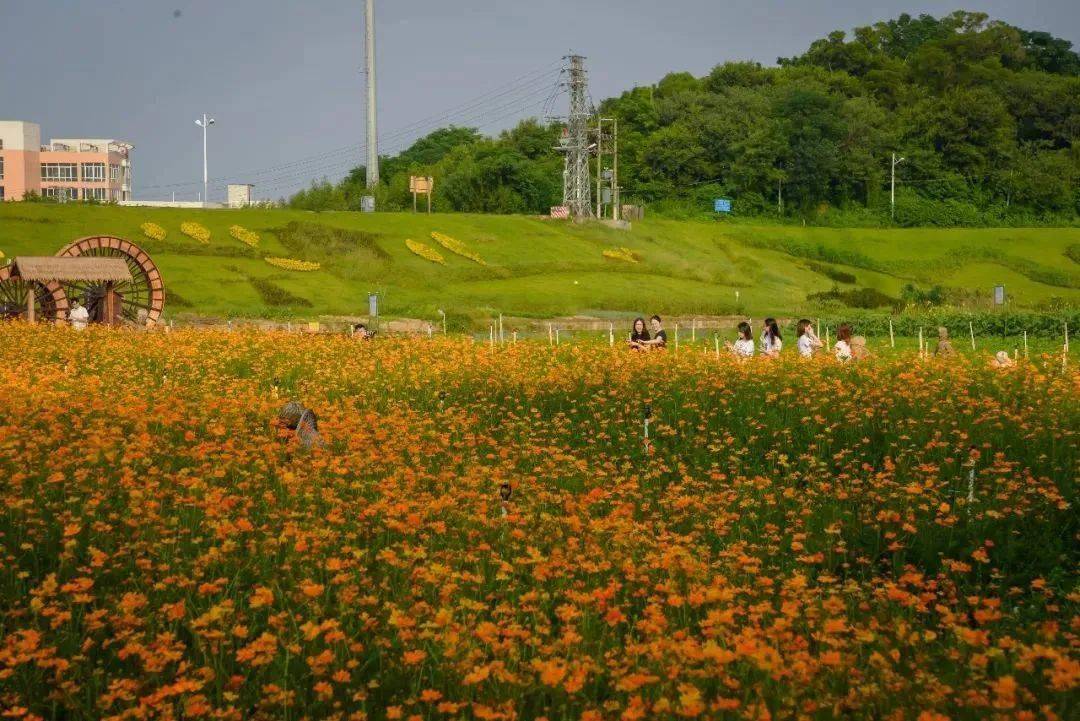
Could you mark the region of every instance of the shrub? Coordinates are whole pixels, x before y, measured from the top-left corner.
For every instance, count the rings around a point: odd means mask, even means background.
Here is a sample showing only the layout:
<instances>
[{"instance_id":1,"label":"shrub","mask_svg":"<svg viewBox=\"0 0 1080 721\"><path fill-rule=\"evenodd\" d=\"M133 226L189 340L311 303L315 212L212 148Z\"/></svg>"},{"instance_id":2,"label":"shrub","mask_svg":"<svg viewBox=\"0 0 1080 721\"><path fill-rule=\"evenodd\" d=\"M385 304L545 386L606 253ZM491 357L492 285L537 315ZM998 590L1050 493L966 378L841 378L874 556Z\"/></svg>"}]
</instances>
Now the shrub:
<instances>
[{"instance_id":1,"label":"shrub","mask_svg":"<svg viewBox=\"0 0 1080 721\"><path fill-rule=\"evenodd\" d=\"M839 283L854 284L857 282L855 275L818 262L811 261L807 263L807 268L814 272L821 274Z\"/></svg>"},{"instance_id":2,"label":"shrub","mask_svg":"<svg viewBox=\"0 0 1080 721\"><path fill-rule=\"evenodd\" d=\"M895 307L899 305L899 301L875 289L867 288L860 288L848 290L843 290L835 287L829 291L807 295L809 300L826 302L835 301L852 308L871 309L891 306Z\"/></svg>"},{"instance_id":3,"label":"shrub","mask_svg":"<svg viewBox=\"0 0 1080 721\"><path fill-rule=\"evenodd\" d=\"M1075 263L1080 264L1080 244L1071 244L1064 250L1064 255Z\"/></svg>"},{"instance_id":4,"label":"shrub","mask_svg":"<svg viewBox=\"0 0 1080 721\"><path fill-rule=\"evenodd\" d=\"M307 299L293 294L289 291L264 278L249 278L250 283L258 293L265 304L271 307L311 307L312 303Z\"/></svg>"}]
</instances>

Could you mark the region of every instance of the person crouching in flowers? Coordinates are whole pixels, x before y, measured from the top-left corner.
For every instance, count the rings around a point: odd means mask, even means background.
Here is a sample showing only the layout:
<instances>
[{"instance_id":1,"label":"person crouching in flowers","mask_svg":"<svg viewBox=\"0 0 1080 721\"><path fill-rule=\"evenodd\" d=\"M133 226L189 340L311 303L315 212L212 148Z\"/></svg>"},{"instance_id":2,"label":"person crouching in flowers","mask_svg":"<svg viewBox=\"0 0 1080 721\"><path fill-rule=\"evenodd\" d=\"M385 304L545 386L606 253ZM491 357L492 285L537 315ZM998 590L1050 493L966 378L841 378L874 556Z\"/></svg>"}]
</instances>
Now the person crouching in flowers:
<instances>
[{"instance_id":1,"label":"person crouching in flowers","mask_svg":"<svg viewBox=\"0 0 1080 721\"><path fill-rule=\"evenodd\" d=\"M990 362L990 367L1000 369L1015 368L1015 363L1007 351L1002 350L997 352Z\"/></svg>"},{"instance_id":2,"label":"person crouching in flowers","mask_svg":"<svg viewBox=\"0 0 1080 721\"><path fill-rule=\"evenodd\" d=\"M796 330L797 340L797 347L800 357L809 358L819 349L823 347L823 342L818 338L814 332L811 321L807 319L802 319L798 321Z\"/></svg>"},{"instance_id":3,"label":"person crouching in flowers","mask_svg":"<svg viewBox=\"0 0 1080 721\"><path fill-rule=\"evenodd\" d=\"M867 341L865 337L860 335L861 336L855 336L851 339L850 344L852 355L852 359L856 361L863 360L869 358L871 354L867 347Z\"/></svg>"},{"instance_id":4,"label":"person crouching in flowers","mask_svg":"<svg viewBox=\"0 0 1080 721\"><path fill-rule=\"evenodd\" d=\"M752 333L752 329L748 322L742 321L738 326L739 337L733 345L730 341L725 343L725 347L738 358L743 359L753 357L755 348Z\"/></svg>"},{"instance_id":5,"label":"person crouching in flowers","mask_svg":"<svg viewBox=\"0 0 1080 721\"><path fill-rule=\"evenodd\" d=\"M837 360L843 362L847 362L851 360L853 356L851 345L852 331L851 326L845 323L840 325L837 330L837 340L834 346L834 353Z\"/></svg>"},{"instance_id":6,"label":"person crouching in flowers","mask_svg":"<svg viewBox=\"0 0 1080 721\"><path fill-rule=\"evenodd\" d=\"M782 346L782 339L776 319L771 317L765 319L760 340L760 351L763 356L774 358L779 356Z\"/></svg>"}]
</instances>

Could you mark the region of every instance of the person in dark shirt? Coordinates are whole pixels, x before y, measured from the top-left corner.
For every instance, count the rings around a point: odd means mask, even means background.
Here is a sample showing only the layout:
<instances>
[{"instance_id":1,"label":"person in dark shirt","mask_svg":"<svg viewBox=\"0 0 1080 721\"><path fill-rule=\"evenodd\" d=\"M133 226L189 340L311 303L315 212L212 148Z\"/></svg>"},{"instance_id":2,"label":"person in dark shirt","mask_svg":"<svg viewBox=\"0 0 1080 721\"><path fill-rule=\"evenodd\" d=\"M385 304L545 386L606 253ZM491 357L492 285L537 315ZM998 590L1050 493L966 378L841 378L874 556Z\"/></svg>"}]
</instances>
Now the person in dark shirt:
<instances>
[{"instance_id":1,"label":"person in dark shirt","mask_svg":"<svg viewBox=\"0 0 1080 721\"><path fill-rule=\"evenodd\" d=\"M645 318L639 317L634 320L629 340L629 347L636 350L645 350L647 347L642 344L651 340L650 334L646 328Z\"/></svg>"},{"instance_id":2,"label":"person in dark shirt","mask_svg":"<svg viewBox=\"0 0 1080 721\"><path fill-rule=\"evenodd\" d=\"M642 347L648 349L666 348L667 338L666 332L663 328L661 319L657 314L651 317L650 321L653 331L651 340L641 342Z\"/></svg>"}]
</instances>

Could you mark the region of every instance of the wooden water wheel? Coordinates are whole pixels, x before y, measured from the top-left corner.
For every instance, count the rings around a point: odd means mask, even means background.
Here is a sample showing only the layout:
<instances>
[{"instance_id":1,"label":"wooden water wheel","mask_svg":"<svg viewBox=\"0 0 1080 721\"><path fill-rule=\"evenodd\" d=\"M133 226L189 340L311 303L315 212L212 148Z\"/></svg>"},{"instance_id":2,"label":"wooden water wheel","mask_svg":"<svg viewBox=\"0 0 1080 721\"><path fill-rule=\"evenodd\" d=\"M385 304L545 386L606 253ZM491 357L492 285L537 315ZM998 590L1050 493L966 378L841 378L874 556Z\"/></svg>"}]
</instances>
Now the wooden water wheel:
<instances>
[{"instance_id":1,"label":"wooden water wheel","mask_svg":"<svg viewBox=\"0 0 1080 721\"><path fill-rule=\"evenodd\" d=\"M69 299L62 284L55 281L44 282L25 280L12 274L12 266L0 267L0 318L29 320L29 307L34 306L34 320L50 321L59 324L65 322L69 308ZM34 294L34 304L28 303L30 293Z\"/></svg>"},{"instance_id":2,"label":"wooden water wheel","mask_svg":"<svg viewBox=\"0 0 1080 721\"><path fill-rule=\"evenodd\" d=\"M159 320L164 306L165 296L164 284L160 272L148 254L134 243L114 236L91 236L79 239L66 246L56 254L61 257L93 257L116 258L124 260L130 270L132 278L131 282L109 283L94 281L77 281L63 283L68 298L76 298L85 304L93 319L108 322L122 321L133 325L148 326L156 324Z\"/></svg>"}]
</instances>

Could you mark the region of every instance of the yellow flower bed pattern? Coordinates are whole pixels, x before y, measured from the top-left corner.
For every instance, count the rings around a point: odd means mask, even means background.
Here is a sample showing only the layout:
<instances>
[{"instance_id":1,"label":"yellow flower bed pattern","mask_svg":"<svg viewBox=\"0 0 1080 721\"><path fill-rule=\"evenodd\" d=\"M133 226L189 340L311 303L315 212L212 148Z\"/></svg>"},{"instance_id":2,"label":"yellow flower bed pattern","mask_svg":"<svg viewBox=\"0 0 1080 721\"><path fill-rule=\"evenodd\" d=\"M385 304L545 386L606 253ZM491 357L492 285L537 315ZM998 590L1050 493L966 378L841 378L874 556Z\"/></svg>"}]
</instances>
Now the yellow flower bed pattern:
<instances>
[{"instance_id":1,"label":"yellow flower bed pattern","mask_svg":"<svg viewBox=\"0 0 1080 721\"><path fill-rule=\"evenodd\" d=\"M445 261L442 255L433 248L422 243L417 242L410 239L406 239L405 244L413 253L425 259L436 263L445 265Z\"/></svg>"},{"instance_id":2,"label":"yellow flower bed pattern","mask_svg":"<svg viewBox=\"0 0 1080 721\"><path fill-rule=\"evenodd\" d=\"M231 236L240 241L253 248L257 248L261 237L256 233L239 225L231 225L230 230Z\"/></svg>"},{"instance_id":3,"label":"yellow flower bed pattern","mask_svg":"<svg viewBox=\"0 0 1080 721\"><path fill-rule=\"evenodd\" d=\"M641 257L631 249L623 247L604 250L602 254L606 258L632 263L638 263Z\"/></svg>"},{"instance_id":4,"label":"yellow flower bed pattern","mask_svg":"<svg viewBox=\"0 0 1080 721\"><path fill-rule=\"evenodd\" d=\"M319 263L286 258L266 257L263 259L268 263L274 266L285 270L307 272L319 270L321 266Z\"/></svg>"},{"instance_id":5,"label":"yellow flower bed pattern","mask_svg":"<svg viewBox=\"0 0 1080 721\"><path fill-rule=\"evenodd\" d=\"M185 222L181 224L181 232L186 235L205 244L209 242L211 235L210 231L200 224L193 222Z\"/></svg>"},{"instance_id":6,"label":"yellow flower bed pattern","mask_svg":"<svg viewBox=\"0 0 1080 721\"><path fill-rule=\"evenodd\" d=\"M155 223L147 222L141 225L142 233L148 238L160 241L165 239L167 235L166 230L161 226Z\"/></svg>"},{"instance_id":7,"label":"yellow flower bed pattern","mask_svg":"<svg viewBox=\"0 0 1080 721\"><path fill-rule=\"evenodd\" d=\"M479 255L474 252L469 250L463 243L447 235L437 232L432 232L431 237L444 248L451 252L475 262L481 265L486 265L486 263Z\"/></svg>"}]
</instances>

